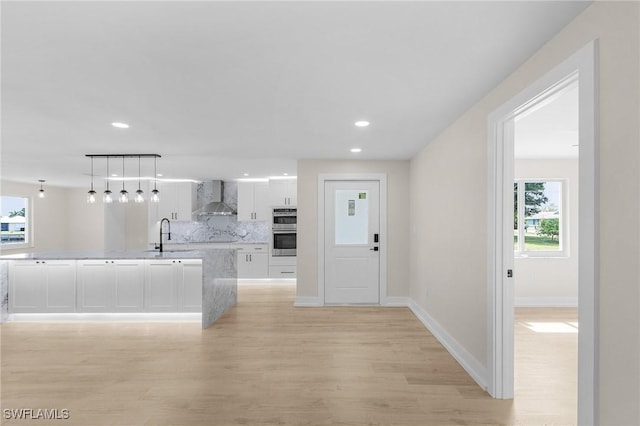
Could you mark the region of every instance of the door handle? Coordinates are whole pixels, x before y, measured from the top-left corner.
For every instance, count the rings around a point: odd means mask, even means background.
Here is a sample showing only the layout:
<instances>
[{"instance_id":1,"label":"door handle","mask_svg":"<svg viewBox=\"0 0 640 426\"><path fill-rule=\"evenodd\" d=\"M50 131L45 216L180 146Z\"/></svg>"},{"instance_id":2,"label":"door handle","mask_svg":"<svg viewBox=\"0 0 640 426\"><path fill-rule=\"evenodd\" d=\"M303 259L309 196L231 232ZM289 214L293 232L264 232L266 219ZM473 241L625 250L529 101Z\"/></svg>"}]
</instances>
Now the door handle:
<instances>
[{"instance_id":1,"label":"door handle","mask_svg":"<svg viewBox=\"0 0 640 426\"><path fill-rule=\"evenodd\" d=\"M370 251L379 251L379 247L375 246L377 247L370 248Z\"/></svg>"}]
</instances>

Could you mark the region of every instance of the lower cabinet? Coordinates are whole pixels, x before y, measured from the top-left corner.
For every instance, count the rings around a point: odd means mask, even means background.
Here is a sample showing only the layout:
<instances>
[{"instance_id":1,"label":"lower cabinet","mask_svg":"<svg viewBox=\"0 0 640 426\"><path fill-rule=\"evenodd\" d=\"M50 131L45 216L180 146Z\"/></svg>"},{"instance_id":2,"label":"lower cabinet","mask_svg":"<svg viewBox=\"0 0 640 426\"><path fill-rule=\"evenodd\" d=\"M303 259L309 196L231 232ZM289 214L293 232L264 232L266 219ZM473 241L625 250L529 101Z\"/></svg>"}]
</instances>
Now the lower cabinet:
<instances>
[{"instance_id":1,"label":"lower cabinet","mask_svg":"<svg viewBox=\"0 0 640 426\"><path fill-rule=\"evenodd\" d=\"M202 312L203 271L201 259L161 259L157 260L131 259L97 259L91 260L56 260L34 261L22 260L9 262L9 313L74 313L163 312Z\"/></svg>"},{"instance_id":2,"label":"lower cabinet","mask_svg":"<svg viewBox=\"0 0 640 426\"><path fill-rule=\"evenodd\" d=\"M238 247L237 260L237 271L239 279L245 279L268 278L269 274L268 253L268 245L264 244L257 244L253 245L242 245Z\"/></svg>"},{"instance_id":3,"label":"lower cabinet","mask_svg":"<svg viewBox=\"0 0 640 426\"><path fill-rule=\"evenodd\" d=\"M144 260L78 260L77 267L78 290L77 295L77 312L144 312Z\"/></svg>"},{"instance_id":4,"label":"lower cabinet","mask_svg":"<svg viewBox=\"0 0 640 426\"><path fill-rule=\"evenodd\" d=\"M296 278L296 265L269 265L269 278Z\"/></svg>"},{"instance_id":5,"label":"lower cabinet","mask_svg":"<svg viewBox=\"0 0 640 426\"><path fill-rule=\"evenodd\" d=\"M74 312L76 301L76 272L75 261L54 260L38 261L25 261L10 262L9 269L9 311L17 313L39 313L62 312Z\"/></svg>"},{"instance_id":6,"label":"lower cabinet","mask_svg":"<svg viewBox=\"0 0 640 426\"><path fill-rule=\"evenodd\" d=\"M150 312L202 312L202 262L197 260L159 259L157 260L147 260L146 265L145 311Z\"/></svg>"}]
</instances>

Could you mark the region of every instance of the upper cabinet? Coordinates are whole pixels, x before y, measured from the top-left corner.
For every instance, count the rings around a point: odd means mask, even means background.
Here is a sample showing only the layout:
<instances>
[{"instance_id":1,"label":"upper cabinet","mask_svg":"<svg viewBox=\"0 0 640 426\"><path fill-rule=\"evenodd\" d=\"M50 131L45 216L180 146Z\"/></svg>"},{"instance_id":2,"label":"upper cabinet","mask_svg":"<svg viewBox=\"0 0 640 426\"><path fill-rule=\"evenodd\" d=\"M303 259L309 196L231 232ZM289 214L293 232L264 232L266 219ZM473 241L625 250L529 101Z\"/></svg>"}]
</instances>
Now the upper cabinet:
<instances>
[{"instance_id":1,"label":"upper cabinet","mask_svg":"<svg viewBox=\"0 0 640 426\"><path fill-rule=\"evenodd\" d=\"M269 192L270 185L266 182L238 182L238 215L237 219L240 221L265 221L270 220Z\"/></svg>"},{"instance_id":2,"label":"upper cabinet","mask_svg":"<svg viewBox=\"0 0 640 426\"><path fill-rule=\"evenodd\" d=\"M269 181L269 197L271 206L297 206L297 179L278 179Z\"/></svg>"},{"instance_id":3,"label":"upper cabinet","mask_svg":"<svg viewBox=\"0 0 640 426\"><path fill-rule=\"evenodd\" d=\"M189 182L158 182L157 185L160 199L159 203L149 203L149 212L152 223L160 220L165 217L171 220L188 221L192 221L192 213L196 208L196 184Z\"/></svg>"}]
</instances>

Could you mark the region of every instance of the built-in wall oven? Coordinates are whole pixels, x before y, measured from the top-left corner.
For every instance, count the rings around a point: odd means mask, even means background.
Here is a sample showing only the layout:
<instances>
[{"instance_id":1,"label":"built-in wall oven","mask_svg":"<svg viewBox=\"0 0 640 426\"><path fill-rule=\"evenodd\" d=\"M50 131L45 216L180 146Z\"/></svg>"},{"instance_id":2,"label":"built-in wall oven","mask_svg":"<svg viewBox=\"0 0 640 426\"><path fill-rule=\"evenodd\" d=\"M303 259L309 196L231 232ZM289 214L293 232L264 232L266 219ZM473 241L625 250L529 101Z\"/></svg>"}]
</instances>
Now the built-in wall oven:
<instances>
[{"instance_id":1,"label":"built-in wall oven","mask_svg":"<svg viewBox=\"0 0 640 426\"><path fill-rule=\"evenodd\" d=\"M296 256L297 208L274 208L272 222L272 257Z\"/></svg>"}]
</instances>

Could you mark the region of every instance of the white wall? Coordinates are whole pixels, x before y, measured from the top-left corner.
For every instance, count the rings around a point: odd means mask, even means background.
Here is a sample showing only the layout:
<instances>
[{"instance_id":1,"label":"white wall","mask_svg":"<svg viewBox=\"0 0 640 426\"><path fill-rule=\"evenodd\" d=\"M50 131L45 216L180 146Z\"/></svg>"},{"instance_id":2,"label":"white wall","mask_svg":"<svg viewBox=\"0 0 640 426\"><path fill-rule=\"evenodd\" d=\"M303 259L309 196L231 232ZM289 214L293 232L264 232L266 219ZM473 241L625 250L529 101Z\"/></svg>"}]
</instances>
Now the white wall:
<instances>
[{"instance_id":1,"label":"white wall","mask_svg":"<svg viewBox=\"0 0 640 426\"><path fill-rule=\"evenodd\" d=\"M65 249L70 250L102 250L104 247L104 210L102 202L97 202L93 204L86 203L87 189L65 189L66 201L66 240Z\"/></svg>"},{"instance_id":2,"label":"white wall","mask_svg":"<svg viewBox=\"0 0 640 426\"><path fill-rule=\"evenodd\" d=\"M562 204L564 230L563 234L566 257L540 257L514 258L514 289L516 306L577 306L578 292L578 159L573 160L515 160L514 178L545 179L561 179L565 182Z\"/></svg>"},{"instance_id":3,"label":"white wall","mask_svg":"<svg viewBox=\"0 0 640 426\"><path fill-rule=\"evenodd\" d=\"M594 39L599 39L599 129L598 138L599 176L599 276L597 324L599 332L597 390L599 394L599 424L616 425L640 424L640 362L639 328L640 322L640 277L638 263L640 256L640 173L640 130L638 126L640 82L640 5L634 2L595 2L517 70L416 155L411 162L411 297L458 343L481 364L487 364L487 200L488 196L487 123L488 115L562 61Z\"/></svg>"},{"instance_id":4,"label":"white wall","mask_svg":"<svg viewBox=\"0 0 640 426\"><path fill-rule=\"evenodd\" d=\"M1 195L28 196L33 198L33 246L25 249L10 250L2 248L3 254L68 250L103 250L105 246L105 208L101 201L91 204L86 203L86 189L62 188L44 185L46 197L42 200L36 196L40 185L1 181L0 191ZM146 206L130 206L132 211L122 219L120 237L124 248L138 249L146 247Z\"/></svg>"},{"instance_id":5,"label":"white wall","mask_svg":"<svg viewBox=\"0 0 640 426\"><path fill-rule=\"evenodd\" d=\"M319 173L386 173L388 181L388 225L387 232L389 240L387 286L387 297L406 297L409 293L409 228L408 223L409 161L342 161L320 160L299 160L297 166L298 228L297 265L297 297L317 297L318 257L317 245L318 219L318 192L317 184Z\"/></svg>"},{"instance_id":6,"label":"white wall","mask_svg":"<svg viewBox=\"0 0 640 426\"><path fill-rule=\"evenodd\" d=\"M2 247L2 253L5 254L40 251L38 252L58 250L66 246L66 236L67 210L65 190L61 188L51 187L44 183L45 198L40 199L37 195L40 188L39 183L32 184L1 181L0 194L9 196L32 197L32 244L30 248L13 250Z\"/></svg>"}]
</instances>

